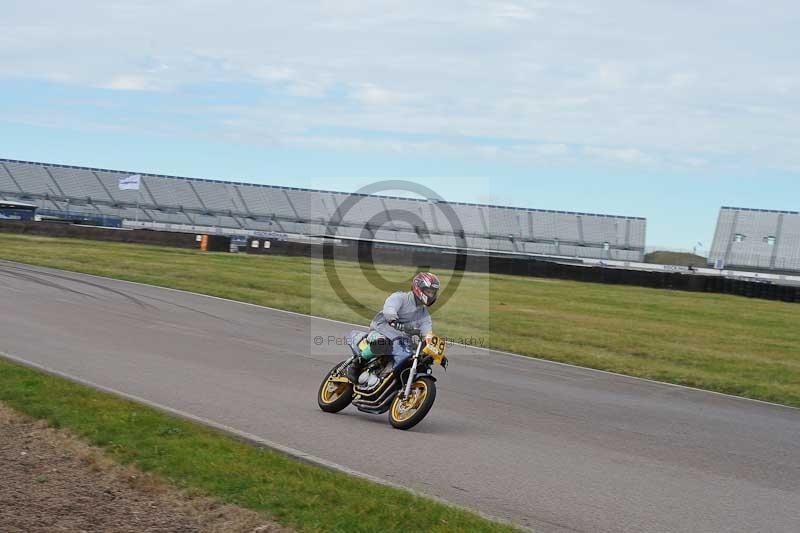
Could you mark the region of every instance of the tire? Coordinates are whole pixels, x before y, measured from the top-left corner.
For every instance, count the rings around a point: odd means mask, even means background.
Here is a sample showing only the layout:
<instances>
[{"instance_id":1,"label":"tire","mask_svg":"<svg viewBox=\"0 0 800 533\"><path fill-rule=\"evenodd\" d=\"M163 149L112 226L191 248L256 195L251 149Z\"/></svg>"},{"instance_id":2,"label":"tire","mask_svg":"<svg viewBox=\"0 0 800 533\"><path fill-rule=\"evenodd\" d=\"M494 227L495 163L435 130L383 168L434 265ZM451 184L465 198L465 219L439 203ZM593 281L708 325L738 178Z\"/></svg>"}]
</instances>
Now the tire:
<instances>
[{"instance_id":1,"label":"tire","mask_svg":"<svg viewBox=\"0 0 800 533\"><path fill-rule=\"evenodd\" d=\"M398 394L393 401L389 411L389 422L394 428L402 430L407 430L413 427L423 420L433 406L436 396L436 385L434 381L428 377L423 376L416 379L412 384L411 394L413 399L414 390L424 389L424 397L420 398L413 407L405 406L402 398L402 390Z\"/></svg>"},{"instance_id":2,"label":"tire","mask_svg":"<svg viewBox=\"0 0 800 533\"><path fill-rule=\"evenodd\" d=\"M351 403L353 396L353 385L349 382L330 382L331 377L342 377L339 376L343 363L339 363L331 369L325 377L320 386L317 396L319 409L329 413L335 413L340 411L346 407ZM329 389L329 383L336 387L336 391Z\"/></svg>"}]
</instances>

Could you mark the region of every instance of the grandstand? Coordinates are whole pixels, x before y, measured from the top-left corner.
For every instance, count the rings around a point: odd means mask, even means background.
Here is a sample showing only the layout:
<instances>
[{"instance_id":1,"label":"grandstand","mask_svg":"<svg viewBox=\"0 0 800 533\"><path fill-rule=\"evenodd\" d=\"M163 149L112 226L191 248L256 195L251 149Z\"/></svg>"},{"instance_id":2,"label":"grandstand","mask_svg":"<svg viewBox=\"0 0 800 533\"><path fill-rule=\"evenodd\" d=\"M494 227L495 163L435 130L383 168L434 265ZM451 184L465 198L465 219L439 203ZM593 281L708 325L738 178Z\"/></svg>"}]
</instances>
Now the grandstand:
<instances>
[{"instance_id":1,"label":"grandstand","mask_svg":"<svg viewBox=\"0 0 800 533\"><path fill-rule=\"evenodd\" d=\"M800 213L791 211L782 211L728 207L722 207L720 213L709 259L717 268L786 272L800 272Z\"/></svg>"},{"instance_id":2,"label":"grandstand","mask_svg":"<svg viewBox=\"0 0 800 533\"><path fill-rule=\"evenodd\" d=\"M378 195L354 195L339 192L128 172L4 159L0 159L0 199L34 202L45 215L62 213L101 217L117 217L124 226L196 232L201 231L235 235L262 235L266 232L279 233L291 238L321 238L332 235L341 239L358 239L418 246L452 248L465 246L469 250L504 254L642 261L645 247L646 222L645 218L508 207L447 201L444 206L435 201ZM119 180L134 174L142 176L140 190L119 190ZM342 205L349 198L357 201L355 208L343 212ZM448 218L443 207L456 216Z\"/></svg>"}]
</instances>

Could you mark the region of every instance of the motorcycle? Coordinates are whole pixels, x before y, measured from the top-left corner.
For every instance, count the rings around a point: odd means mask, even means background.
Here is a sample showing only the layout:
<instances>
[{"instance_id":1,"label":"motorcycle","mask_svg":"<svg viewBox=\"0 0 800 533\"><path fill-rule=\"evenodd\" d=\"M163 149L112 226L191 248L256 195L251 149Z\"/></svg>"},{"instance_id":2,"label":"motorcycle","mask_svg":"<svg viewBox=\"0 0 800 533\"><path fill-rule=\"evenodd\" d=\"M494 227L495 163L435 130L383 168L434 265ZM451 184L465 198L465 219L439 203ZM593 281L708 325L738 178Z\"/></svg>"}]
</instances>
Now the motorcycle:
<instances>
[{"instance_id":1,"label":"motorcycle","mask_svg":"<svg viewBox=\"0 0 800 533\"><path fill-rule=\"evenodd\" d=\"M372 414L382 414L389 411L389 422L394 428L405 430L412 428L426 416L432 407L436 397L436 379L432 374L432 365L439 364L446 370L448 364L445 339L435 336L428 342L423 338L414 343L413 338L419 339L418 334L398 339L392 344L392 354L376 357L366 363L355 384L346 375L348 367L368 346L365 332L352 331L348 343L353 353L352 357L335 365L328 373L322 382L317 395L320 409L329 413L339 412L352 403L360 411Z\"/></svg>"}]
</instances>

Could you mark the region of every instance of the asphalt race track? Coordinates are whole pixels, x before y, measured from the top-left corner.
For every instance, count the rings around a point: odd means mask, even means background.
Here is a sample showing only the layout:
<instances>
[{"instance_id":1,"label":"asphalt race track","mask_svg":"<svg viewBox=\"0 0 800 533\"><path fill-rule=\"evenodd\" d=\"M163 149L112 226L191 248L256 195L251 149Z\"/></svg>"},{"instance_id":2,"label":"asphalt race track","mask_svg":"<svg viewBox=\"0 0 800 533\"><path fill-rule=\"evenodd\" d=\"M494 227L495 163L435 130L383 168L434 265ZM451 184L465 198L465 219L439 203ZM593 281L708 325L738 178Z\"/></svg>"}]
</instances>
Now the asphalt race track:
<instances>
[{"instance_id":1,"label":"asphalt race track","mask_svg":"<svg viewBox=\"0 0 800 533\"><path fill-rule=\"evenodd\" d=\"M373 476L542 531L800 531L800 410L776 406L472 348L451 347L449 372L438 370L439 392L435 406L424 422L408 433L391 429L385 416L365 415L351 407L337 415L324 414L315 404L319 380L334 363L346 357L347 348L334 343L315 346L314 336L340 338L351 329L349 325L180 292L0 261L0 352L235 428Z\"/></svg>"}]
</instances>

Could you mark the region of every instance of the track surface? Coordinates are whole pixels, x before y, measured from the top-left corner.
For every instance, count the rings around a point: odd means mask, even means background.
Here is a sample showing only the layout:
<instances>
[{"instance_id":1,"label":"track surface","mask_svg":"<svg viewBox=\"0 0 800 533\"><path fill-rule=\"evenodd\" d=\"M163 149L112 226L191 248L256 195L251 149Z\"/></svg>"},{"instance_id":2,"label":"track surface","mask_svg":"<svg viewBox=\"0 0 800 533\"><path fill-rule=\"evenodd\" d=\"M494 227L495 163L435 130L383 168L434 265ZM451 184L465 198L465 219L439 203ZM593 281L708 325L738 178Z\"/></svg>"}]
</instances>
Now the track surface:
<instances>
[{"instance_id":1,"label":"track surface","mask_svg":"<svg viewBox=\"0 0 800 533\"><path fill-rule=\"evenodd\" d=\"M324 372L347 355L344 346L314 344L313 337L340 337L352 328L348 325L179 292L0 261L0 351L127 393L218 422L372 475L543 531L800 531L800 410L791 409L482 350L452 347L449 373L440 372L438 401L425 421L410 432L393 431L385 419L348 409L335 416L320 412L314 398Z\"/></svg>"}]
</instances>

